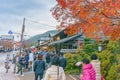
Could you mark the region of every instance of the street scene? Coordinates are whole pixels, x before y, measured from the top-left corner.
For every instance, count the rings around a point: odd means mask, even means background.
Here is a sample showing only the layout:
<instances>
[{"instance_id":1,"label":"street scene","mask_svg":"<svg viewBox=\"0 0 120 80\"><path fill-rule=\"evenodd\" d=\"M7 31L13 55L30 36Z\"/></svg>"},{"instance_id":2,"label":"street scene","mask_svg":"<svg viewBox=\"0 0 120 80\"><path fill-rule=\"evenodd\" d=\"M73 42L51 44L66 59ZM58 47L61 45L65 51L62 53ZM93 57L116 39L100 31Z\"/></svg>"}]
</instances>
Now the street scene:
<instances>
[{"instance_id":1,"label":"street scene","mask_svg":"<svg viewBox=\"0 0 120 80\"><path fill-rule=\"evenodd\" d=\"M28 0L30 1L24 0L0 0L1 5L0 6L0 80L120 80L120 23L120 0Z\"/></svg>"}]
</instances>

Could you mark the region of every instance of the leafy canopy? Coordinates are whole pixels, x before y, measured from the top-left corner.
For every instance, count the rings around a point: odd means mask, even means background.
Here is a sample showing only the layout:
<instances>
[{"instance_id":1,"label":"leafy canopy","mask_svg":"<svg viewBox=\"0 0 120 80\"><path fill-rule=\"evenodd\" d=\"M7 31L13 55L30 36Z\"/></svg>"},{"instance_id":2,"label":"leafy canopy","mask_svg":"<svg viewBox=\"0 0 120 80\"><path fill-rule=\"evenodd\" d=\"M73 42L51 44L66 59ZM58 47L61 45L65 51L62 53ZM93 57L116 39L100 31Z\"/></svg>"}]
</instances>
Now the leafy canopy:
<instances>
[{"instance_id":1,"label":"leafy canopy","mask_svg":"<svg viewBox=\"0 0 120 80\"><path fill-rule=\"evenodd\" d=\"M51 10L53 17L61 24L58 27L58 29L62 29L65 28L65 32L66 34L71 35L77 33L79 29L82 29L82 33L84 34L89 38L93 38L97 40L104 37L109 36L111 40L115 40L119 38L120 36L120 4L120 0L57 0L58 3L54 6Z\"/></svg>"}]
</instances>

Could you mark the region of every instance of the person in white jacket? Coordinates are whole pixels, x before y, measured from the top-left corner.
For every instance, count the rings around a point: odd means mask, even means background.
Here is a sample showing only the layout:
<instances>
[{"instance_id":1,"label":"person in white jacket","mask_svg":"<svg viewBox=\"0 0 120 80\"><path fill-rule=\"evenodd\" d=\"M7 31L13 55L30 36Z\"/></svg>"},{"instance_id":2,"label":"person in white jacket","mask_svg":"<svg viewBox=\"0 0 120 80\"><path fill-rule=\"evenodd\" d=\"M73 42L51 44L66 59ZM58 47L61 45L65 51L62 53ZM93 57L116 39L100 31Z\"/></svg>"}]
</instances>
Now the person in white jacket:
<instances>
[{"instance_id":1,"label":"person in white jacket","mask_svg":"<svg viewBox=\"0 0 120 80\"><path fill-rule=\"evenodd\" d=\"M91 63L96 73L96 80L101 80L101 73L100 66L100 62L96 54L92 54L91 57Z\"/></svg>"},{"instance_id":2,"label":"person in white jacket","mask_svg":"<svg viewBox=\"0 0 120 80\"><path fill-rule=\"evenodd\" d=\"M66 80L65 74L63 68L61 67L59 67L59 56L58 55L54 55L52 59L51 66L52 67L48 68L45 74L45 76L44 80Z\"/></svg>"},{"instance_id":3,"label":"person in white jacket","mask_svg":"<svg viewBox=\"0 0 120 80\"><path fill-rule=\"evenodd\" d=\"M30 50L29 53L29 70L33 70L33 63L34 57L32 52Z\"/></svg>"}]
</instances>

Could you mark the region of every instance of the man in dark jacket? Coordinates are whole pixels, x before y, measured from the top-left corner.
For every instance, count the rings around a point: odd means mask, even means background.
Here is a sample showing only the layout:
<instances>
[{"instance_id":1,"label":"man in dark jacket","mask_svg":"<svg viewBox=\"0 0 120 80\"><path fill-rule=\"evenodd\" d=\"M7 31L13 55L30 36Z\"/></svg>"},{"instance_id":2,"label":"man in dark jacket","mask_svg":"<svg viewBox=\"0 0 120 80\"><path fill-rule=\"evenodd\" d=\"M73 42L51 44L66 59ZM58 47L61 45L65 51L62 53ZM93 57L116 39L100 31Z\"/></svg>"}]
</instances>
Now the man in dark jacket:
<instances>
[{"instance_id":1,"label":"man in dark jacket","mask_svg":"<svg viewBox=\"0 0 120 80\"><path fill-rule=\"evenodd\" d=\"M59 62L59 66L63 67L64 70L66 66L66 64L67 62L65 56L64 58L63 53L60 54Z\"/></svg>"},{"instance_id":2,"label":"man in dark jacket","mask_svg":"<svg viewBox=\"0 0 120 80\"><path fill-rule=\"evenodd\" d=\"M43 55L42 54L38 54L38 60L35 61L33 67L35 76L35 80L38 80L38 76L40 76L40 80L44 79L43 78L43 76L45 69L45 62L41 59L43 59Z\"/></svg>"},{"instance_id":3,"label":"man in dark jacket","mask_svg":"<svg viewBox=\"0 0 120 80\"><path fill-rule=\"evenodd\" d=\"M46 58L46 65L48 69L50 67L51 57L49 53L47 53Z\"/></svg>"},{"instance_id":4,"label":"man in dark jacket","mask_svg":"<svg viewBox=\"0 0 120 80\"><path fill-rule=\"evenodd\" d=\"M25 63L25 68L28 69L29 59L29 54L30 53L26 52L25 57L26 65Z\"/></svg>"},{"instance_id":5,"label":"man in dark jacket","mask_svg":"<svg viewBox=\"0 0 120 80\"><path fill-rule=\"evenodd\" d=\"M17 75L18 75L20 71L21 76L24 76L23 72L22 68L23 69L24 66L25 68L25 58L22 53L22 56L19 57L19 61L18 61L20 65L18 71L17 70Z\"/></svg>"}]
</instances>

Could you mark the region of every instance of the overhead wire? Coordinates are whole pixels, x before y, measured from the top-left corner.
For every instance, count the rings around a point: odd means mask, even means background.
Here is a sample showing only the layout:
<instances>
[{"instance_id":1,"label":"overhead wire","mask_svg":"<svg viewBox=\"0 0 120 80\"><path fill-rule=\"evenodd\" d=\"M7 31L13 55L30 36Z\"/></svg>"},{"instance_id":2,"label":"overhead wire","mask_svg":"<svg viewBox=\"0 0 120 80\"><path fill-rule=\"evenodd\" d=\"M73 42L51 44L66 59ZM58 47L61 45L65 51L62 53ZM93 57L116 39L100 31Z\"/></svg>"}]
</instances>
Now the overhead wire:
<instances>
[{"instance_id":1,"label":"overhead wire","mask_svg":"<svg viewBox=\"0 0 120 80\"><path fill-rule=\"evenodd\" d=\"M25 18L25 20L35 23L40 24L42 25L51 27L55 28L57 27L46 24L36 21L31 19Z\"/></svg>"}]
</instances>

